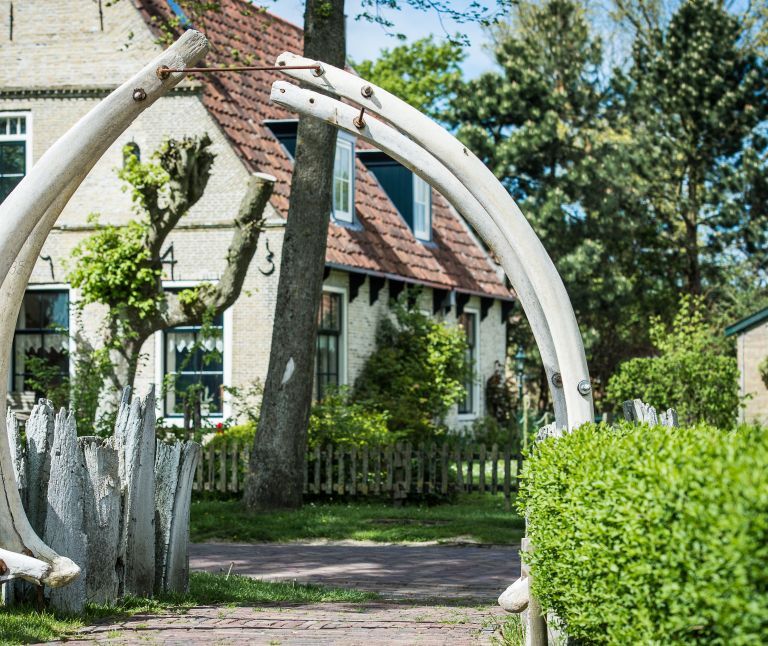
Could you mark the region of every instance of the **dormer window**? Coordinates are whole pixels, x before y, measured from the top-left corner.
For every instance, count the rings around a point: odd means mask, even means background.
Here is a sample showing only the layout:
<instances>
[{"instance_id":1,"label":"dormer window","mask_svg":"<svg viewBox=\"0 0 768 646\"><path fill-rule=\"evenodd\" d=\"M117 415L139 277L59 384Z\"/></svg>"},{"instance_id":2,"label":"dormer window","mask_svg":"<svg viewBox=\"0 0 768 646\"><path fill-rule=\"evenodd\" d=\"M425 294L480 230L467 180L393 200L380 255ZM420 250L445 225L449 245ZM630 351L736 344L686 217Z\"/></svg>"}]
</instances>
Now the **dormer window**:
<instances>
[{"instance_id":1,"label":"dormer window","mask_svg":"<svg viewBox=\"0 0 768 646\"><path fill-rule=\"evenodd\" d=\"M354 141L339 135L337 138L333 179L333 207L334 219L341 222L352 223L354 211Z\"/></svg>"},{"instance_id":2,"label":"dormer window","mask_svg":"<svg viewBox=\"0 0 768 646\"><path fill-rule=\"evenodd\" d=\"M418 176L413 173L413 231L416 238L423 241L431 241L431 189L430 185Z\"/></svg>"}]
</instances>

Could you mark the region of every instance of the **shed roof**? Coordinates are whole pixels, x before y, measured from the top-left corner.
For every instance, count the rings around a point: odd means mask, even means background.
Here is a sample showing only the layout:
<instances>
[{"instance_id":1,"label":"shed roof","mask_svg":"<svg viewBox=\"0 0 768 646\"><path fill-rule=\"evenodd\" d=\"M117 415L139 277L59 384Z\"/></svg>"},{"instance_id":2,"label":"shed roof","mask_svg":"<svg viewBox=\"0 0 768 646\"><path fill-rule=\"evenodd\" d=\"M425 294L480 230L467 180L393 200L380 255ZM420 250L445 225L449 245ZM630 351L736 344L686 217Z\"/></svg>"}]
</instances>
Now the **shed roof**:
<instances>
[{"instance_id":1,"label":"shed roof","mask_svg":"<svg viewBox=\"0 0 768 646\"><path fill-rule=\"evenodd\" d=\"M754 327L768 321L768 307L765 308L754 313L732 324L725 329L725 336L731 336L745 332Z\"/></svg>"}]
</instances>

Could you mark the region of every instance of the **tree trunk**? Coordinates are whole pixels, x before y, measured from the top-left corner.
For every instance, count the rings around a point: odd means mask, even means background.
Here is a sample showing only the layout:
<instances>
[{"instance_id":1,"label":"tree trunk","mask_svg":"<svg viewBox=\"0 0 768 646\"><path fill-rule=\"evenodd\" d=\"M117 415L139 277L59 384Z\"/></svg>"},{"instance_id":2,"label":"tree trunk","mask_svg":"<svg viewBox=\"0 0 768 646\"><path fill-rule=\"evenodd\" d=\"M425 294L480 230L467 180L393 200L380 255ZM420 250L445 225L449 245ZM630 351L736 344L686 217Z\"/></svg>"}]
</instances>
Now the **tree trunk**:
<instances>
[{"instance_id":1,"label":"tree trunk","mask_svg":"<svg viewBox=\"0 0 768 646\"><path fill-rule=\"evenodd\" d=\"M259 425L246 483L244 501L249 509L296 508L302 504L303 466L308 422L311 404L316 333L316 318L321 294L329 218L332 208L332 183L337 129L321 122L302 118L299 123L295 164L292 178L289 213L284 239L268 375L265 386ZM334 66L343 67L345 60L344 1L340 0L308 0L306 4L304 53L306 57L326 61Z\"/></svg>"}]
</instances>

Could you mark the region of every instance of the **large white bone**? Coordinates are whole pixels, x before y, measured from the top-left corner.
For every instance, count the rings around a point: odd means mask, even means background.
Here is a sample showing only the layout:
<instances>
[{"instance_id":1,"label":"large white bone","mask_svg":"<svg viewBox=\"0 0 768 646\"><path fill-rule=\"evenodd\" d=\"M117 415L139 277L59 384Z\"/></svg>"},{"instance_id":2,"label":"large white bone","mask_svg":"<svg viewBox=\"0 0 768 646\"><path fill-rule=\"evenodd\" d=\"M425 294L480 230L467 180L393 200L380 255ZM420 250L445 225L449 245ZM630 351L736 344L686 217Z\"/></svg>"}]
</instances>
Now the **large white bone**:
<instances>
[{"instance_id":1,"label":"large white bone","mask_svg":"<svg viewBox=\"0 0 768 646\"><path fill-rule=\"evenodd\" d=\"M556 365L545 365L553 395L557 389L563 388L566 420L558 419L558 426L572 428L593 418L593 404L583 343L568 295L557 271L542 244L514 201L490 170L470 151L446 130L411 106L393 95L361 78L322 62L322 72L316 76L314 71L286 70L286 74L306 84L349 100L380 116L428 151L454 174L482 206L520 259L525 259L524 271L533 290L532 294L518 293L532 327L541 325L535 314L535 300L539 302L552 339ZM283 66L310 65L318 62L287 52L278 57L277 64ZM513 267L504 267L511 281L522 284L519 276L511 274ZM549 335L545 329L533 330L538 342Z\"/></svg>"},{"instance_id":2,"label":"large white bone","mask_svg":"<svg viewBox=\"0 0 768 646\"><path fill-rule=\"evenodd\" d=\"M527 315L536 322L532 325L544 364L554 373L558 368L552 339L547 323L521 260L482 206L458 179L426 150L384 122L369 117L364 119L364 125L359 128L355 122L359 115L359 110L325 95L310 91L284 81L278 81L273 84L271 100L275 103L303 115L311 116L325 121L374 145L410 169L439 191L488 243L508 273L520 299L525 303ZM565 420L565 401L562 389L553 389L554 412L561 420Z\"/></svg>"},{"instance_id":3,"label":"large white bone","mask_svg":"<svg viewBox=\"0 0 768 646\"><path fill-rule=\"evenodd\" d=\"M29 173L0 206L0 332L0 374L7 374L10 348L16 320L26 285L37 257L60 212L93 166L107 149L142 111L182 80L183 73L169 74L162 80L157 74L158 67L182 68L195 65L208 51L208 41L198 32L189 29L179 40L101 102L66 133L45 153ZM34 533L24 512L16 486L4 417L0 415L0 476L5 496L0 496L0 545L12 552L30 554L47 565L47 571L19 570L19 576L55 587L66 584L79 574L79 568L69 559L54 552ZM6 392L5 380L0 380L0 401L5 401Z\"/></svg>"}]
</instances>

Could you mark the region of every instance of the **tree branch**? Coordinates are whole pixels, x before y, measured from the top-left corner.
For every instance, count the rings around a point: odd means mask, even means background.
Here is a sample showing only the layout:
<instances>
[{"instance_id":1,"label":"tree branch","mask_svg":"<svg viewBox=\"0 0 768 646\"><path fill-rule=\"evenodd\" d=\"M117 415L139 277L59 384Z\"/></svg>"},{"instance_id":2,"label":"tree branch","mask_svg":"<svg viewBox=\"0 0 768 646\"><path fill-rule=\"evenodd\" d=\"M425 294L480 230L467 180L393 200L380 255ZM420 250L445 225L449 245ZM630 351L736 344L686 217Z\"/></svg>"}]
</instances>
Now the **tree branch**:
<instances>
[{"instance_id":1,"label":"tree branch","mask_svg":"<svg viewBox=\"0 0 768 646\"><path fill-rule=\"evenodd\" d=\"M226 257L226 267L219 281L208 289L201 289L197 300L193 303L182 303L177 294L165 294L167 307L161 309L160 316L162 322L158 329L177 326L199 324L206 313L211 312L217 315L233 305L240 293L251 261L256 251L264 219L263 214L270 197L276 180L273 176L262 173L253 173L251 177L237 217L234 223L235 228Z\"/></svg>"}]
</instances>

